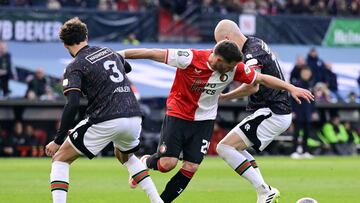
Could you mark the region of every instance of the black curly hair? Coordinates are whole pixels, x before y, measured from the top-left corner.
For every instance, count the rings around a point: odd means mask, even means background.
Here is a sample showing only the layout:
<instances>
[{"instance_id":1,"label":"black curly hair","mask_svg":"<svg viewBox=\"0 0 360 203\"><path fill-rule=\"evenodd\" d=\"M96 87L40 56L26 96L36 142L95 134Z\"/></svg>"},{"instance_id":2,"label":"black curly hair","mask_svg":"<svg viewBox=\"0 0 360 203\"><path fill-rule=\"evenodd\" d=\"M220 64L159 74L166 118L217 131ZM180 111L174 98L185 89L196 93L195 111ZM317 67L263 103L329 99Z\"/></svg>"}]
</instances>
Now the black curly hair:
<instances>
[{"instance_id":1,"label":"black curly hair","mask_svg":"<svg viewBox=\"0 0 360 203\"><path fill-rule=\"evenodd\" d=\"M78 44L86 40L88 35L88 30L86 24L81 21L78 17L75 17L69 20L64 23L60 30L59 36L62 42L66 45L72 46L73 45Z\"/></svg>"}]
</instances>

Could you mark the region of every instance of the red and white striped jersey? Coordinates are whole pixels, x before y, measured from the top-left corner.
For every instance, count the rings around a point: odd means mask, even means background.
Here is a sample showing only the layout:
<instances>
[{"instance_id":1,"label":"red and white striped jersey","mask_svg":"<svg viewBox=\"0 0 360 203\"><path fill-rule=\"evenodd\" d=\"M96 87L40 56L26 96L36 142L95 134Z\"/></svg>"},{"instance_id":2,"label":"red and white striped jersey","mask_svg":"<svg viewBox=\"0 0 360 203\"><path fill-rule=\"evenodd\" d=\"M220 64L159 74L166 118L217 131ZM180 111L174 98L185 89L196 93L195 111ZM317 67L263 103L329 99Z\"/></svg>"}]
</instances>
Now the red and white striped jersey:
<instances>
[{"instance_id":1,"label":"red and white striped jersey","mask_svg":"<svg viewBox=\"0 0 360 203\"><path fill-rule=\"evenodd\" d=\"M171 66L177 67L175 78L167 101L166 112L167 115L191 121L212 120L216 119L218 104L218 99L221 93L225 88L229 84L234 80L249 84L253 83L256 78L256 71L251 67L249 67L243 63L239 63L233 70L224 74L212 70L208 63L208 58L213 50L174 49L168 49L166 56L166 63Z\"/></svg>"}]
</instances>

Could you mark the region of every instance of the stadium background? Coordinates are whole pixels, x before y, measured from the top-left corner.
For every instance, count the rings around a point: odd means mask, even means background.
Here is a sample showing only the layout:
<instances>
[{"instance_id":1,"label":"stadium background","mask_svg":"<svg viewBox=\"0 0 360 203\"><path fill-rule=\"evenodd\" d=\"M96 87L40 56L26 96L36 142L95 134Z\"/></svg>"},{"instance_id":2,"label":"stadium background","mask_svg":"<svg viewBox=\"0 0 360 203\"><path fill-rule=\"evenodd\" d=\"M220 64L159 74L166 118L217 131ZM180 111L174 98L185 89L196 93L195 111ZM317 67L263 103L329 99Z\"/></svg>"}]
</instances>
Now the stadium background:
<instances>
[{"instance_id":1,"label":"stadium background","mask_svg":"<svg viewBox=\"0 0 360 203\"><path fill-rule=\"evenodd\" d=\"M357 178L359 144L360 76L360 1L356 0L169 0L50 0L46 1L34 0L1 0L0 5L0 37L7 45L11 58L11 71L0 72L2 82L9 78L10 94L0 94L0 156L8 158L0 160L0 172L3 176L0 187L9 189L0 193L0 202L25 202L20 199L11 198L11 194L18 190L25 196L34 197L43 193L48 201L50 197L46 192L47 170L50 165L47 158L27 159L9 159L9 157L44 157L43 146L52 139L57 127L65 100L61 93L61 79L64 69L71 58L58 39L57 32L62 23L73 16L78 16L88 24L90 44L106 46L116 50L134 47L163 48L210 48L214 45L213 32L216 22L226 18L236 21L245 35L253 35L264 39L278 58L286 78L290 82L291 73L296 65L300 67L312 65L306 64L309 51L314 48L319 55L319 59L311 69L321 75L330 75L336 78L337 89L333 87L334 80L325 80L319 85L311 88L317 96L312 122L313 129L307 143L311 152L316 155L314 160L292 160L288 158L260 157L264 164L264 172L269 179L284 188L289 187L287 193L292 193L285 202L294 202L296 198L312 194L325 202L354 202L353 191L359 190L359 184L354 183L352 188L345 188L346 192L332 193L337 184L336 180L346 183ZM139 99L145 114L142 136L142 147L139 154L150 153L155 150L162 120L164 114L165 100L171 86L175 70L165 65L144 60L132 61L133 70L129 77L136 88ZM215 143L232 127L248 114L245 111L246 99L220 103L217 129L209 154L213 156ZM222 191L217 191L216 187L207 188L205 183L196 183L189 189L191 194L204 197L213 190L222 197L214 198L215 202L225 201L227 195L232 194L240 199L241 195L246 195L246 183L237 181L235 185L231 183ZM279 155L290 156L294 151L292 137L294 131L293 126L276 140L262 155ZM32 180L28 180L29 185L38 177L44 177L38 185L45 188L39 189L32 196L28 190L19 190L21 183L16 178L19 166L34 175ZM216 158L208 160L201 169L206 172L198 174L200 180L204 176L208 182L212 177L211 172L217 169L211 166L218 165L230 177L236 177L226 165ZM347 133L334 140L326 135L325 125L329 124L334 129L343 128L330 122L333 117L338 115ZM299 185L288 184L289 180L279 175L279 170L284 172L288 169L294 171L291 181L298 181ZM325 182L309 190L306 185L316 180ZM38 80L42 85L33 88L37 73L45 76ZM77 120L82 118L86 102L84 101ZM0 69L7 70L7 64L1 58ZM272 165L272 162L290 163L281 165L282 169ZM353 165L352 167L334 167L333 162L339 162L342 166ZM111 146L101 156L112 155ZM327 182L326 176L338 176L331 182ZM72 201L79 202L79 193L75 194ZM91 161L91 166L95 168L99 160ZM154 175L160 179L160 184L164 184L165 178ZM110 160L105 159L101 161L111 166ZM245 197L244 202L253 201L250 197ZM186 196L178 201L189 202ZM232 84L229 89L235 88L238 84ZM239 191L231 189L240 185ZM325 65L332 67L330 73ZM192 203L202 200L194 198ZM79 165L88 163L82 160ZM306 63L301 63L300 56ZM222 179L221 174L215 178ZM301 150L301 146L294 149ZM344 159L343 155L350 155ZM39 94L37 87L41 89Z\"/></svg>"}]
</instances>

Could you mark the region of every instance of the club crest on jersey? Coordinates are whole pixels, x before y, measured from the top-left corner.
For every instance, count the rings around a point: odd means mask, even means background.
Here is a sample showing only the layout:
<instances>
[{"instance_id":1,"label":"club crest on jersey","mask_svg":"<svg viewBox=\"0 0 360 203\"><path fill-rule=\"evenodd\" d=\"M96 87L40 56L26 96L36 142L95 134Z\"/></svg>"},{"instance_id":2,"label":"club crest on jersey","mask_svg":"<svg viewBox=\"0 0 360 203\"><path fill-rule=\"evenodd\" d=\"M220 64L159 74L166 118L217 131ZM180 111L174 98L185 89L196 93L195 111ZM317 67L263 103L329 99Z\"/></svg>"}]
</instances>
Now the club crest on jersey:
<instances>
[{"instance_id":1,"label":"club crest on jersey","mask_svg":"<svg viewBox=\"0 0 360 203\"><path fill-rule=\"evenodd\" d=\"M224 82L227 81L228 77L228 75L226 74L221 74L220 79L219 77L220 81Z\"/></svg>"},{"instance_id":2,"label":"club crest on jersey","mask_svg":"<svg viewBox=\"0 0 360 203\"><path fill-rule=\"evenodd\" d=\"M163 154L167 151L167 145L166 147L165 143L164 143L160 145L159 150L160 153Z\"/></svg>"},{"instance_id":3,"label":"club crest on jersey","mask_svg":"<svg viewBox=\"0 0 360 203\"><path fill-rule=\"evenodd\" d=\"M179 56L183 56L188 57L190 54L186 51L178 51L177 54Z\"/></svg>"}]
</instances>

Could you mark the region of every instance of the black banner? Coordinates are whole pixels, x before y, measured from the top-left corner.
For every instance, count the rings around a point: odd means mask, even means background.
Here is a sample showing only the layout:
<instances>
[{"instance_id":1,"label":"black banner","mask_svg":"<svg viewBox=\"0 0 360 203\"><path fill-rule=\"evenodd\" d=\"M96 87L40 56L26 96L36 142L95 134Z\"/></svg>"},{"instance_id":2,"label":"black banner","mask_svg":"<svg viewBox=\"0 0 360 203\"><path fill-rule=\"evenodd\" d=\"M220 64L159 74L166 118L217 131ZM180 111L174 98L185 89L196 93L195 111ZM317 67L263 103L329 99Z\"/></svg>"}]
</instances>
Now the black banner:
<instances>
[{"instance_id":1,"label":"black banner","mask_svg":"<svg viewBox=\"0 0 360 203\"><path fill-rule=\"evenodd\" d=\"M254 35L262 39L267 43L286 44L298 44L317 45L321 45L330 23L331 19L330 17L311 16L301 16L293 15L289 16L285 15L269 16L256 15L256 31ZM230 19L239 24L239 19L240 13L232 13L224 15L209 13L202 13L197 15L196 25L189 25L198 28L202 42L214 42L213 32L216 25L221 19Z\"/></svg>"},{"instance_id":2,"label":"black banner","mask_svg":"<svg viewBox=\"0 0 360 203\"><path fill-rule=\"evenodd\" d=\"M330 17L299 16L291 15L288 16L280 15L278 16L257 16L256 23L256 36L262 39L268 43L287 44L296 44L317 45L321 45L331 20Z\"/></svg>"},{"instance_id":3,"label":"black banner","mask_svg":"<svg viewBox=\"0 0 360 203\"><path fill-rule=\"evenodd\" d=\"M65 10L57 11L33 9L7 9L0 9L0 39L4 40L23 41L34 41L45 42L58 41L58 32L63 22L73 17L77 16L88 25L89 33L89 38L92 40L107 41L121 41L127 37L129 33L134 33L140 41L156 41L157 39L158 22L156 10L151 10L144 12L139 12L135 13L131 12L103 12L91 11Z\"/></svg>"}]
</instances>

